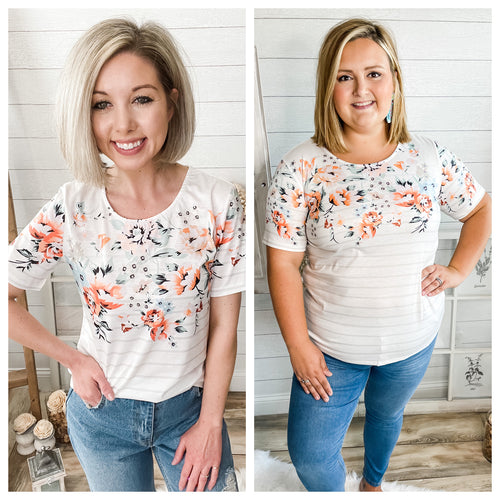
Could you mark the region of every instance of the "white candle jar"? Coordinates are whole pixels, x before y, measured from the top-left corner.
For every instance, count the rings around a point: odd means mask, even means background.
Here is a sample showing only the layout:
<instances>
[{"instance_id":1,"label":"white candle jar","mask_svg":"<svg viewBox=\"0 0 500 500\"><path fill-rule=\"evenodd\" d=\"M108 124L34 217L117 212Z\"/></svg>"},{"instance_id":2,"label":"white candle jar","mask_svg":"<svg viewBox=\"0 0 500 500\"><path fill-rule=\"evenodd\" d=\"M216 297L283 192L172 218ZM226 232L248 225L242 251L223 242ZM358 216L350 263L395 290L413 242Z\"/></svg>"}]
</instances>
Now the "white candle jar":
<instances>
[{"instance_id":1,"label":"white candle jar","mask_svg":"<svg viewBox=\"0 0 500 500\"><path fill-rule=\"evenodd\" d=\"M32 415L28 413L25 413L20 415L15 419L13 427L16 435L17 450L20 455L29 455L35 451L34 444L34 430L36 422L36 418Z\"/></svg>"},{"instance_id":2,"label":"white candle jar","mask_svg":"<svg viewBox=\"0 0 500 500\"><path fill-rule=\"evenodd\" d=\"M48 450L54 448L56 440L54 433L54 428L51 422L42 418L36 425L33 431L34 437L34 446L37 451Z\"/></svg>"}]
</instances>

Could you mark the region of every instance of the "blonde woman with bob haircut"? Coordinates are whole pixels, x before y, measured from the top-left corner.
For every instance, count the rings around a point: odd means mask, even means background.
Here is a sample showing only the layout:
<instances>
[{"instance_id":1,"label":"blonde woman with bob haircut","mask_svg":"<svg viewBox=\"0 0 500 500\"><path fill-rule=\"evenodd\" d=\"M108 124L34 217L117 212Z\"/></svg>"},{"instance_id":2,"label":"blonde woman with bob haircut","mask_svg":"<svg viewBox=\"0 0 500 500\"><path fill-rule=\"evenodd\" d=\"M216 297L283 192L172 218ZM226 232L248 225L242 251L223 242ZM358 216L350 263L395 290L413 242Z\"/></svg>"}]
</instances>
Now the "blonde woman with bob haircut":
<instances>
[{"instance_id":1,"label":"blonde woman with bob haircut","mask_svg":"<svg viewBox=\"0 0 500 500\"><path fill-rule=\"evenodd\" d=\"M195 130L195 109L189 76L180 56L176 43L167 31L155 23L146 23L139 32L133 22L119 22L109 19L90 29L87 36L77 42L70 57L78 62L66 65L64 69L57 98L56 113L61 149L66 160L77 180L99 186L105 185L107 173L95 141L91 125L89 105L100 69L111 56L123 51L130 51L147 59L154 64L160 81L165 89L169 103L175 111L169 123L169 130L167 141L158 155L158 165L174 163L184 156L191 147ZM174 88L178 92L169 95Z\"/></svg>"},{"instance_id":2,"label":"blonde woman with bob haircut","mask_svg":"<svg viewBox=\"0 0 500 500\"><path fill-rule=\"evenodd\" d=\"M236 332L244 275L244 212L234 185L178 163L192 145L195 121L193 96L188 75L175 41L162 26L149 22L140 26L126 19L109 19L98 24L85 33L71 51L62 76L56 109L62 152L77 180L64 184L13 243L9 250L9 334L14 340L51 357L69 369L72 377L66 404L69 436L93 491L154 491L153 453L170 491L238 491L231 450L223 412L236 357ZM83 321L77 350L50 333L15 301L24 290L39 290L62 258L70 265L82 299Z\"/></svg>"},{"instance_id":3,"label":"blonde woman with bob haircut","mask_svg":"<svg viewBox=\"0 0 500 500\"><path fill-rule=\"evenodd\" d=\"M268 248L268 279L274 308L294 369L288 421L288 448L299 477L308 491L344 491L346 472L341 453L343 441L363 390L366 413L364 433L365 458L360 491L381 491L382 480L401 429L404 409L426 371L444 312L445 290L459 285L473 269L484 248L491 231L491 199L456 155L431 139L410 135L407 129L401 70L393 37L380 24L364 19L350 19L333 27L324 39L318 58L314 136L287 153L279 164L269 190L264 241ZM463 223L460 238L448 266L435 264L441 210Z\"/></svg>"}]
</instances>

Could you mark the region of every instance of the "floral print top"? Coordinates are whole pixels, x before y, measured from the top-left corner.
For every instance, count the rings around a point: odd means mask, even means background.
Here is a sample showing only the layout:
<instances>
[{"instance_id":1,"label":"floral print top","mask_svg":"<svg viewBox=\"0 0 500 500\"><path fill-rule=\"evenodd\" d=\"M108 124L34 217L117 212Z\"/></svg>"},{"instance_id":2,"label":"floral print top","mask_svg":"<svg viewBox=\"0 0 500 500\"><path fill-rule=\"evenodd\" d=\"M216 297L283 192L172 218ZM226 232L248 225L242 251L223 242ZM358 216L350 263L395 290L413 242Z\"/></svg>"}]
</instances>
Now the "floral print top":
<instances>
[{"instance_id":1,"label":"floral print top","mask_svg":"<svg viewBox=\"0 0 500 500\"><path fill-rule=\"evenodd\" d=\"M165 211L151 218L139 220L126 219L115 213L107 201L105 190L74 182L63 185L57 194L39 213L10 246L9 281L20 289L40 289L58 262L64 258L70 266L80 293L84 312L78 349L99 362L112 386L116 396L158 402L177 395L195 385L202 386L209 320L210 298L239 292L244 289L244 212L236 188L231 184L208 175L201 170L190 168L175 200Z\"/></svg>"},{"instance_id":2,"label":"floral print top","mask_svg":"<svg viewBox=\"0 0 500 500\"><path fill-rule=\"evenodd\" d=\"M380 365L405 359L429 345L438 331L444 309L444 293L431 298L421 296L421 270L435 261L441 210L456 219L462 219L476 206L484 195L484 191L461 161L447 149L426 138L414 137L410 143L399 144L388 159L372 164L354 164L343 161L309 139L288 153L278 166L269 190L266 215L265 244L283 250L305 252L307 259L303 270L304 298L309 335L322 351L347 362Z\"/></svg>"}]
</instances>

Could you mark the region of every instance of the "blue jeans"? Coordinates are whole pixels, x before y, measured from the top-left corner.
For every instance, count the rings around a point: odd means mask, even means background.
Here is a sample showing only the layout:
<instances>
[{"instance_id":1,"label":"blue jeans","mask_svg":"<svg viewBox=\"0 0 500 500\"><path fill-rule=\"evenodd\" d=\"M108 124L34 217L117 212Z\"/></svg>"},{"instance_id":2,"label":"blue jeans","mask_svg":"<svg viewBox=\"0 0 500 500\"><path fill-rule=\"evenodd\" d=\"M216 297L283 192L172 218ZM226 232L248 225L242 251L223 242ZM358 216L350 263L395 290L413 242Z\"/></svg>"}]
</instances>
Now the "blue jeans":
<instances>
[{"instance_id":1,"label":"blue jeans","mask_svg":"<svg viewBox=\"0 0 500 500\"><path fill-rule=\"evenodd\" d=\"M423 377L429 363L435 343L435 338L432 343L420 352L404 360L381 366L375 366L346 363L325 354L326 363L332 374L328 379L333 391L327 403L322 400L318 401L306 394L295 376L292 385L288 424L288 447L291 458L300 479L308 491L344 491L346 476L345 465L341 454L342 444L361 395L364 389L366 413L364 431L364 444L365 450L363 476L372 487L380 485L401 430L404 409Z\"/></svg>"},{"instance_id":2,"label":"blue jeans","mask_svg":"<svg viewBox=\"0 0 500 500\"><path fill-rule=\"evenodd\" d=\"M155 491L153 472L153 452L169 491L178 491L178 485L184 460L175 466L171 465L180 438L198 419L201 406L202 388L194 387L184 393L159 403L117 398L111 402L103 397L100 404L94 408L88 408L76 392L70 389L67 400L67 411L68 431L73 448L83 468L92 491ZM227 428L224 422L222 434L223 448L217 483L211 491L233 490L237 491L236 479Z\"/></svg>"}]
</instances>

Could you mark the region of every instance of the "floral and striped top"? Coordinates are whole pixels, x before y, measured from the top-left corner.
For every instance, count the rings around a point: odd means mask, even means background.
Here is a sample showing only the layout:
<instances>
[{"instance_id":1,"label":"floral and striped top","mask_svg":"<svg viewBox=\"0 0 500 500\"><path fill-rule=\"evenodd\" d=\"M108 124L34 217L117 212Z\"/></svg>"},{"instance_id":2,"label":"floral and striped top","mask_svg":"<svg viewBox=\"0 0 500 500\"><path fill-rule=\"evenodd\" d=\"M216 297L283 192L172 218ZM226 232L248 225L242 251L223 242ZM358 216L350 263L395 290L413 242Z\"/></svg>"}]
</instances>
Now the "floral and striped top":
<instances>
[{"instance_id":1,"label":"floral and striped top","mask_svg":"<svg viewBox=\"0 0 500 500\"><path fill-rule=\"evenodd\" d=\"M354 164L343 161L310 140L292 149L279 164L269 189L266 216L265 245L283 250L305 252L307 259L303 270L304 298L309 336L323 352L344 361L361 364L381 365L405 359L428 346L439 330L444 310L444 293L430 298L421 296L421 271L428 265L433 264L437 247L441 211L456 219L462 219L470 213L483 197L484 191L460 160L447 149L426 138L414 137L410 143L399 144L388 159L372 164Z\"/></svg>"},{"instance_id":2,"label":"floral and striped top","mask_svg":"<svg viewBox=\"0 0 500 500\"><path fill-rule=\"evenodd\" d=\"M231 184L208 175L200 170L190 168L175 200L165 211L151 218L139 220L126 219L115 213L106 198L105 189L88 186L75 181L63 185L55 196L20 234L11 245L9 253L9 282L20 289L39 290L60 260L65 259L71 269L80 293L84 313L78 349L99 361L117 397L159 402L181 393L195 385L202 386L209 324L210 298L241 292L244 288L244 212L236 188Z\"/></svg>"}]
</instances>

